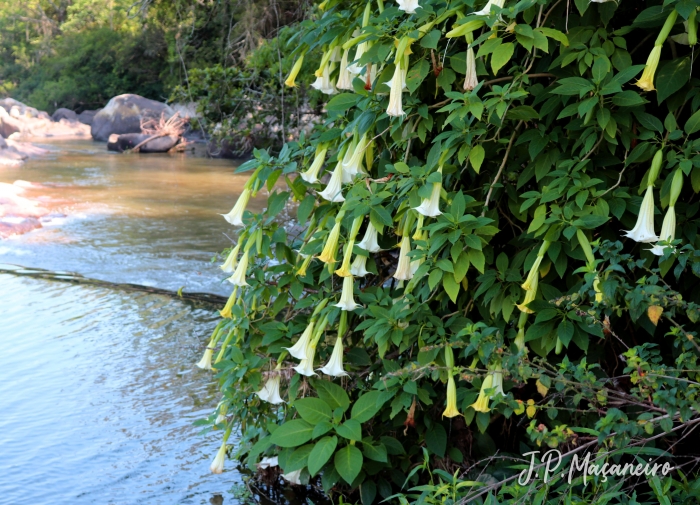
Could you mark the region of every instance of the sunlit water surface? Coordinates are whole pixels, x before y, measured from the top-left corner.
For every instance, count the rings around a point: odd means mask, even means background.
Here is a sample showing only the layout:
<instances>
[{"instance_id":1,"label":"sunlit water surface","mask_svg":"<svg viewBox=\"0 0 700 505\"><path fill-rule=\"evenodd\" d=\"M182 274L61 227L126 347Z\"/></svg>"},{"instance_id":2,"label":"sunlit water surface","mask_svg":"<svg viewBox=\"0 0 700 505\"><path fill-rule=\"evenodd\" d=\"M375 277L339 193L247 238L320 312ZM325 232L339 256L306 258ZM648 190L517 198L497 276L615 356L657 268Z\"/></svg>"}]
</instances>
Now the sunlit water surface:
<instances>
[{"instance_id":1,"label":"sunlit water surface","mask_svg":"<svg viewBox=\"0 0 700 505\"><path fill-rule=\"evenodd\" d=\"M211 413L216 404L215 386L210 374L193 367L216 321L216 313L168 297L0 274L0 504L183 504L236 503L229 490L241 479L229 462L226 473L218 476L209 473L209 464L218 446L220 434L199 435L192 422ZM208 260L229 243L231 228L217 213L230 210L247 176L234 175L232 162L178 156L106 154L103 143L74 142L50 146L55 152L45 159L31 161L19 169L0 168L0 182L11 182L18 179L49 184L48 188L28 193L49 198L56 213L44 228L0 242L0 262L78 273L104 280L227 294L231 289L221 282L220 270Z\"/></svg>"}]
</instances>

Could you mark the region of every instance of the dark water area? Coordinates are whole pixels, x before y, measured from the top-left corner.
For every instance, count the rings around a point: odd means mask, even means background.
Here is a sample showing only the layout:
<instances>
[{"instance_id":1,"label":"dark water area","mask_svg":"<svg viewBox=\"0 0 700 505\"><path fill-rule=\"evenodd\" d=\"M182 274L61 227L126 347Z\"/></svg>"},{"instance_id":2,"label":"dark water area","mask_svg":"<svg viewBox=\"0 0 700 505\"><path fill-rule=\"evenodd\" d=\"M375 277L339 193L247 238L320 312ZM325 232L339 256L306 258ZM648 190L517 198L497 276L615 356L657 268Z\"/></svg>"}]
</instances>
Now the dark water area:
<instances>
[{"instance_id":1,"label":"dark water area","mask_svg":"<svg viewBox=\"0 0 700 505\"><path fill-rule=\"evenodd\" d=\"M223 475L212 475L208 467L220 444L220 432L200 436L193 422L210 414L218 402L213 375L194 367L218 318L212 307L200 307L166 296L0 274L0 504L220 504L241 503L230 490L241 483L241 477L230 460ZM228 245L235 231L217 213L228 213L248 175L234 175L235 165L229 161L166 155L123 155L107 153L102 143L72 142L49 145L52 155L17 168L0 168L0 182L28 181L44 185L25 194L48 201L54 213L43 228L0 242L0 263L71 272L103 280L229 295L231 287L221 283L223 276L211 256Z\"/></svg>"}]
</instances>

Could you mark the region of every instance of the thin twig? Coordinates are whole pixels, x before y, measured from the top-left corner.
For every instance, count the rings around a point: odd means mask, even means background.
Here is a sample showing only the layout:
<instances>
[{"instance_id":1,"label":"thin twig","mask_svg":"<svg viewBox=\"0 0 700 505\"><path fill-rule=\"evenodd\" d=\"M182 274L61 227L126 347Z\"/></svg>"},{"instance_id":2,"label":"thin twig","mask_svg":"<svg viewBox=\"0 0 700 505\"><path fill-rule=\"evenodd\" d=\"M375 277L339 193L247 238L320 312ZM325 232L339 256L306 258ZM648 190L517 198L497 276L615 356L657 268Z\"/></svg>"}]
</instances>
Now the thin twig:
<instances>
[{"instance_id":1,"label":"thin twig","mask_svg":"<svg viewBox=\"0 0 700 505\"><path fill-rule=\"evenodd\" d=\"M485 201L484 206L484 210L481 212L483 217L488 209L488 205L494 188L500 177L507 162L510 152L519 129L523 123L522 119L515 128L507 147L503 160L495 177L489 188Z\"/></svg>"}]
</instances>

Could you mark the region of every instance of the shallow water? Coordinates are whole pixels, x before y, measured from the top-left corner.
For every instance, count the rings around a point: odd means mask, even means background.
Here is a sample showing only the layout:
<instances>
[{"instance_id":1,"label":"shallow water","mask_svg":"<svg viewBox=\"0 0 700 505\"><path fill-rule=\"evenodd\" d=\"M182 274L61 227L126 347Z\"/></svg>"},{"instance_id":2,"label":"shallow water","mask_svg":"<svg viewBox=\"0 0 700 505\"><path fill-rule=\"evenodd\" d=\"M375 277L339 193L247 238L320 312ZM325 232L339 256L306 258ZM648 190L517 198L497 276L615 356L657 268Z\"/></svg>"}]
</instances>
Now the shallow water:
<instances>
[{"instance_id":1,"label":"shallow water","mask_svg":"<svg viewBox=\"0 0 700 505\"><path fill-rule=\"evenodd\" d=\"M216 322L216 312L162 296L0 274L0 504L182 504L237 503L229 490L241 480L230 461L224 475L212 475L208 470L221 438L217 432L200 437L192 422L211 413L216 404L216 389L210 374L194 367ZM53 154L45 159L29 161L22 169L0 169L0 182L11 182L20 179L50 185L28 194L50 198L57 214L44 228L0 242L0 262L54 270L77 272L89 277L168 288L229 294L217 266L209 261L212 255L230 243L224 234L231 234L231 228L217 213L229 211L247 175L233 175L235 165L228 161L162 155L121 155L105 153L103 144L74 142L52 145Z\"/></svg>"}]
</instances>

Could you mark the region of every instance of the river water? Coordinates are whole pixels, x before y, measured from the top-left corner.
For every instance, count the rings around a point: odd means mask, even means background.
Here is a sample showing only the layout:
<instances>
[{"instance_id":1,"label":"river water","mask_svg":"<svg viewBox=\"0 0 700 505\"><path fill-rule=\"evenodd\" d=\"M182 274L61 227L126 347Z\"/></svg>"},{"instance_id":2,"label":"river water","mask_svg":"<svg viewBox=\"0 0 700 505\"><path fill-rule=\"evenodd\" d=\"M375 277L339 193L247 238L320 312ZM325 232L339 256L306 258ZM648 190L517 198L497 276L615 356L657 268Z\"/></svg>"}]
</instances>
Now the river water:
<instances>
[{"instance_id":1,"label":"river water","mask_svg":"<svg viewBox=\"0 0 700 505\"><path fill-rule=\"evenodd\" d=\"M211 374L194 367L217 320L216 312L165 296L0 274L0 504L203 504L237 503L230 489L241 481L231 461L223 475L211 475L208 467L219 445L220 433L199 436L192 422L210 414L217 404L216 389ZM79 141L48 145L53 154L19 168L0 168L0 182L29 181L47 186L29 193L52 201L53 218L41 229L0 242L0 263L72 272L104 280L228 295L230 291L211 256L228 245L233 229L217 214L229 211L248 176L233 174L235 165L229 161L166 155L126 155L107 153L103 144ZM251 208L258 208L263 202L251 202Z\"/></svg>"}]
</instances>

